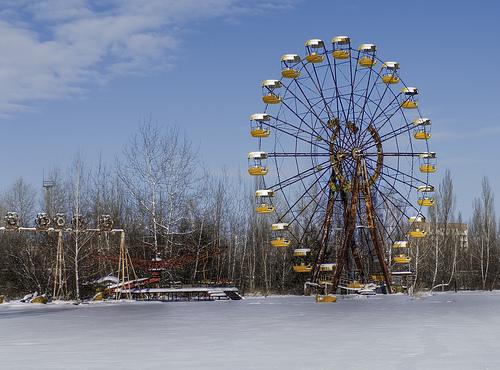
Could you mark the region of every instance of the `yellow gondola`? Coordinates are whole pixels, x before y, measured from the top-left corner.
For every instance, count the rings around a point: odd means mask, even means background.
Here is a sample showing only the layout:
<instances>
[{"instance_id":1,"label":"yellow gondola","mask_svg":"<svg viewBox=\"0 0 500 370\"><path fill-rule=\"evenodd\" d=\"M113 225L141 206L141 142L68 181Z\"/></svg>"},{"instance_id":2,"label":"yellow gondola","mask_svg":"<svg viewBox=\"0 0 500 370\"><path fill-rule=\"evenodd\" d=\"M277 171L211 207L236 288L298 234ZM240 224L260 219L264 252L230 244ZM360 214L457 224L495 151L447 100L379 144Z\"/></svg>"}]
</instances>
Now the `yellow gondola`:
<instances>
[{"instance_id":1,"label":"yellow gondola","mask_svg":"<svg viewBox=\"0 0 500 370\"><path fill-rule=\"evenodd\" d=\"M286 247L290 246L291 242L291 240L283 237L279 237L275 238L272 238L270 242L271 246L276 247Z\"/></svg>"},{"instance_id":2,"label":"yellow gondola","mask_svg":"<svg viewBox=\"0 0 500 370\"><path fill-rule=\"evenodd\" d=\"M307 273L312 271L312 267L310 264L306 264L302 263L303 264L299 264L293 265L293 271L297 273Z\"/></svg>"},{"instance_id":3,"label":"yellow gondola","mask_svg":"<svg viewBox=\"0 0 500 370\"><path fill-rule=\"evenodd\" d=\"M395 84L399 82L400 80L398 76L397 70L399 69L399 63L397 62L385 62L382 66L382 81L387 84Z\"/></svg>"},{"instance_id":4,"label":"yellow gondola","mask_svg":"<svg viewBox=\"0 0 500 370\"><path fill-rule=\"evenodd\" d=\"M265 121L266 122L270 120L270 116L268 114L262 113L255 113L250 116L251 126L251 130L250 132L252 137L259 138L265 138L269 136L271 132L269 128L265 128L263 125Z\"/></svg>"},{"instance_id":5,"label":"yellow gondola","mask_svg":"<svg viewBox=\"0 0 500 370\"><path fill-rule=\"evenodd\" d=\"M307 273L312 271L312 267L310 259L310 248L298 248L293 251L293 256L292 260L293 264L293 271L297 273Z\"/></svg>"},{"instance_id":6,"label":"yellow gondola","mask_svg":"<svg viewBox=\"0 0 500 370\"><path fill-rule=\"evenodd\" d=\"M262 99L265 104L277 104L281 102L281 97L271 94L270 94L263 96Z\"/></svg>"},{"instance_id":7,"label":"yellow gondola","mask_svg":"<svg viewBox=\"0 0 500 370\"><path fill-rule=\"evenodd\" d=\"M398 255L393 257L393 262L397 264L405 264L410 263L411 259L411 258L403 254Z\"/></svg>"},{"instance_id":8,"label":"yellow gondola","mask_svg":"<svg viewBox=\"0 0 500 370\"><path fill-rule=\"evenodd\" d=\"M264 204L259 204L255 209L257 214L266 214L271 213L273 212L275 208L271 205L267 204L262 203Z\"/></svg>"},{"instance_id":9,"label":"yellow gondola","mask_svg":"<svg viewBox=\"0 0 500 370\"><path fill-rule=\"evenodd\" d=\"M260 166L253 166L248 168L248 173L253 176L263 176L267 174L268 173L268 169L266 167Z\"/></svg>"},{"instance_id":10,"label":"yellow gondola","mask_svg":"<svg viewBox=\"0 0 500 370\"><path fill-rule=\"evenodd\" d=\"M323 49L324 51L324 44L322 40L318 39L311 39L307 41L306 41L305 45L307 54L305 58L309 63L319 63L323 62L324 58L324 54L322 54L318 53L319 49Z\"/></svg>"},{"instance_id":11,"label":"yellow gondola","mask_svg":"<svg viewBox=\"0 0 500 370\"><path fill-rule=\"evenodd\" d=\"M344 60L349 58L350 56L350 38L346 36L337 36L333 38L332 37L332 42L333 48L332 55L335 59Z\"/></svg>"},{"instance_id":12,"label":"yellow gondola","mask_svg":"<svg viewBox=\"0 0 500 370\"><path fill-rule=\"evenodd\" d=\"M435 202L435 199L431 196L429 196L429 194L434 192L434 186L430 185L423 185L417 187L417 191L421 194L418 200L417 201L420 206L424 206L428 207L429 206L433 206Z\"/></svg>"},{"instance_id":13,"label":"yellow gondola","mask_svg":"<svg viewBox=\"0 0 500 370\"><path fill-rule=\"evenodd\" d=\"M262 189L264 190L256 190L255 195L257 201L257 205L255 209L257 214L265 214L272 213L275 209L271 202L271 198L274 196L274 192L272 190L266 189Z\"/></svg>"},{"instance_id":14,"label":"yellow gondola","mask_svg":"<svg viewBox=\"0 0 500 370\"><path fill-rule=\"evenodd\" d=\"M326 294L328 295L316 295L315 301L317 302L315 303L333 303L337 301L337 297L331 294Z\"/></svg>"},{"instance_id":15,"label":"yellow gondola","mask_svg":"<svg viewBox=\"0 0 500 370\"><path fill-rule=\"evenodd\" d=\"M427 140L431 138L431 133L429 133L424 130L416 130L414 134L414 138L418 140Z\"/></svg>"},{"instance_id":16,"label":"yellow gondola","mask_svg":"<svg viewBox=\"0 0 500 370\"><path fill-rule=\"evenodd\" d=\"M419 168L422 173L433 173L437 171L437 167L435 163L436 159L436 153L434 152L426 152L424 153L420 153L419 156L421 160L421 164L420 164Z\"/></svg>"},{"instance_id":17,"label":"yellow gondola","mask_svg":"<svg viewBox=\"0 0 500 370\"><path fill-rule=\"evenodd\" d=\"M301 61L301 59L299 55L295 54L286 54L281 57L282 72L281 70L281 73L283 78L288 78L295 79L299 77L300 77L300 71L297 67L297 66Z\"/></svg>"},{"instance_id":18,"label":"yellow gondola","mask_svg":"<svg viewBox=\"0 0 500 370\"><path fill-rule=\"evenodd\" d=\"M280 96L276 94L275 90L279 89L282 85L280 81L278 80L264 80L262 83L262 88L263 94L262 99L265 104L277 104L281 102L281 98Z\"/></svg>"},{"instance_id":19,"label":"yellow gondola","mask_svg":"<svg viewBox=\"0 0 500 370\"><path fill-rule=\"evenodd\" d=\"M437 171L437 167L435 165L429 164L422 164L424 165L420 165L419 170L420 168L420 172L425 173L433 173Z\"/></svg>"},{"instance_id":20,"label":"yellow gondola","mask_svg":"<svg viewBox=\"0 0 500 370\"><path fill-rule=\"evenodd\" d=\"M400 104L401 108L408 109L413 109L417 108L418 104L417 100L418 90L417 88L413 87L405 87L401 89L401 93L403 94L403 100Z\"/></svg>"},{"instance_id":21,"label":"yellow gondola","mask_svg":"<svg viewBox=\"0 0 500 370\"><path fill-rule=\"evenodd\" d=\"M358 48L359 53L360 51L360 56L358 60L358 64L362 67L369 67L369 68L373 67L376 63L375 54L376 50L376 46L373 44L361 44Z\"/></svg>"},{"instance_id":22,"label":"yellow gondola","mask_svg":"<svg viewBox=\"0 0 500 370\"><path fill-rule=\"evenodd\" d=\"M377 282L381 282L385 281L384 275L382 274L372 274L370 277L372 281Z\"/></svg>"},{"instance_id":23,"label":"yellow gondola","mask_svg":"<svg viewBox=\"0 0 500 370\"><path fill-rule=\"evenodd\" d=\"M267 160L267 153L260 151L258 152L250 152L248 155L248 173L253 176L263 176L268 173L268 169L264 162Z\"/></svg>"},{"instance_id":24,"label":"yellow gondola","mask_svg":"<svg viewBox=\"0 0 500 370\"><path fill-rule=\"evenodd\" d=\"M251 130L251 136L257 138L265 138L270 136L270 129L260 128L255 128Z\"/></svg>"},{"instance_id":25,"label":"yellow gondola","mask_svg":"<svg viewBox=\"0 0 500 370\"><path fill-rule=\"evenodd\" d=\"M435 200L434 198L426 197L421 197L423 198L419 198L418 201L417 201L420 206L425 206L427 207L432 206L435 204Z\"/></svg>"},{"instance_id":26,"label":"yellow gondola","mask_svg":"<svg viewBox=\"0 0 500 370\"><path fill-rule=\"evenodd\" d=\"M428 234L423 230L421 230L417 228L418 229L413 230L408 233L408 236L412 238L422 238L426 236Z\"/></svg>"},{"instance_id":27,"label":"yellow gondola","mask_svg":"<svg viewBox=\"0 0 500 370\"><path fill-rule=\"evenodd\" d=\"M413 135L415 139L420 140L427 140L431 138L430 128L431 126L431 120L427 118L417 118L412 121L412 123L416 128Z\"/></svg>"}]
</instances>

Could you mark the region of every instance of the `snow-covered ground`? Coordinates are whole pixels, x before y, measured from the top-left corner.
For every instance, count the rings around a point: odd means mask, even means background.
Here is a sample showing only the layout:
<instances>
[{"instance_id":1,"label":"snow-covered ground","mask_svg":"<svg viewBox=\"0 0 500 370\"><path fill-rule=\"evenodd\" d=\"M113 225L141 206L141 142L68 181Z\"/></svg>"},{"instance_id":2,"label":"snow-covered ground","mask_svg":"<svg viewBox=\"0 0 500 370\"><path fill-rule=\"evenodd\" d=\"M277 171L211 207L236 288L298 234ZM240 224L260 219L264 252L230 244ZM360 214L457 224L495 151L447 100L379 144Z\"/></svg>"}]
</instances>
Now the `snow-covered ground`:
<instances>
[{"instance_id":1,"label":"snow-covered ground","mask_svg":"<svg viewBox=\"0 0 500 370\"><path fill-rule=\"evenodd\" d=\"M0 369L7 369L232 369L406 369L500 369L500 292L487 293L446 293L414 299L403 295L348 298L331 304L316 304L311 297L283 297L251 298L241 301L207 302L172 302L168 303L138 302L103 303L76 306L59 304L37 305L11 303L0 305Z\"/></svg>"}]
</instances>

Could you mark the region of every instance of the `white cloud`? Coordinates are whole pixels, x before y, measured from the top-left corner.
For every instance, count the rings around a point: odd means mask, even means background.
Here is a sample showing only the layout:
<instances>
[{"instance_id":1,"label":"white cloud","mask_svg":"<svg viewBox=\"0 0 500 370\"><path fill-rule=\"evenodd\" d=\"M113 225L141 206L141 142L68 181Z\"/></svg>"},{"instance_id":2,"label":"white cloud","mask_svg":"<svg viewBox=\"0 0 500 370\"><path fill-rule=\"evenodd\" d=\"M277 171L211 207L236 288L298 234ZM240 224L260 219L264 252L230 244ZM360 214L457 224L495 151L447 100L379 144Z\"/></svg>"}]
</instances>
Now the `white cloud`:
<instances>
[{"instance_id":1,"label":"white cloud","mask_svg":"<svg viewBox=\"0 0 500 370\"><path fill-rule=\"evenodd\" d=\"M246 6L244 0L100 0L0 0L0 114L4 115L28 109L32 101L65 98L81 93L93 85L102 83L118 75L151 71L168 66L177 44L179 26L190 21L218 17L230 18L243 13L265 11L273 2L259 2ZM286 1L280 3L285 7L290 4Z\"/></svg>"}]
</instances>

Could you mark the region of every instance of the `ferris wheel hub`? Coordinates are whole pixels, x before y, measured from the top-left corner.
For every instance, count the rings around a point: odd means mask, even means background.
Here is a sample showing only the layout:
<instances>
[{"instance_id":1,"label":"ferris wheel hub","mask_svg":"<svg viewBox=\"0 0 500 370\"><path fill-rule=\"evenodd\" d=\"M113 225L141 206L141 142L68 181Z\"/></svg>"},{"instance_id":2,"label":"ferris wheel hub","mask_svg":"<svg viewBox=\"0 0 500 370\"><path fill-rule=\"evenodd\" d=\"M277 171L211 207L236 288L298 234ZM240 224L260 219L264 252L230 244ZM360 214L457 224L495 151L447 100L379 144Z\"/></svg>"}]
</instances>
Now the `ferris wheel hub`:
<instances>
[{"instance_id":1,"label":"ferris wheel hub","mask_svg":"<svg viewBox=\"0 0 500 370\"><path fill-rule=\"evenodd\" d=\"M360 149L356 147L352 149L351 153L353 158L357 160L363 156L363 151Z\"/></svg>"}]
</instances>

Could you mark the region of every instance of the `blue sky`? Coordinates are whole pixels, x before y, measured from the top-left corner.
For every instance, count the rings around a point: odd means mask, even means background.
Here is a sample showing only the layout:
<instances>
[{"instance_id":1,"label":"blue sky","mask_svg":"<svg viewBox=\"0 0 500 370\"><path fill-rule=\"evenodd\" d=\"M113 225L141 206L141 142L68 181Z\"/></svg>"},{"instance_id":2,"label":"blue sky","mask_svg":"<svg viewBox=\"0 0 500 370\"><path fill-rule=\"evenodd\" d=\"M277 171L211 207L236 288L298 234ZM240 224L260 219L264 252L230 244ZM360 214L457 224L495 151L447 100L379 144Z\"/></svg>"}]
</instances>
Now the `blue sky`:
<instances>
[{"instance_id":1,"label":"blue sky","mask_svg":"<svg viewBox=\"0 0 500 370\"><path fill-rule=\"evenodd\" d=\"M260 84L263 79L279 77L279 57L285 53L303 53L305 39L319 38L329 41L335 35L349 35L354 45L365 42L377 44L379 58L400 61L403 81L419 88L421 112L433 120L432 150L438 152L440 172L435 176L437 185L446 167L452 171L459 207L467 218L470 214L473 197L479 193L481 177L487 174L496 194L500 194L500 179L497 149L500 136L500 114L498 108L500 76L497 69L500 53L498 45L500 5L496 2L417 1L400 3L364 1L308 1L166 0L106 1L72 0L18 1L0 0L0 117L3 133L1 137L0 191L21 175L36 186L41 184L43 172L55 166L66 167L78 150L91 162L101 153L111 163L140 122L149 118L163 125L176 125L185 131L199 149L206 167L215 171L224 166L233 175L246 166L246 153L256 146L248 133L248 115L262 110Z\"/></svg>"}]
</instances>

